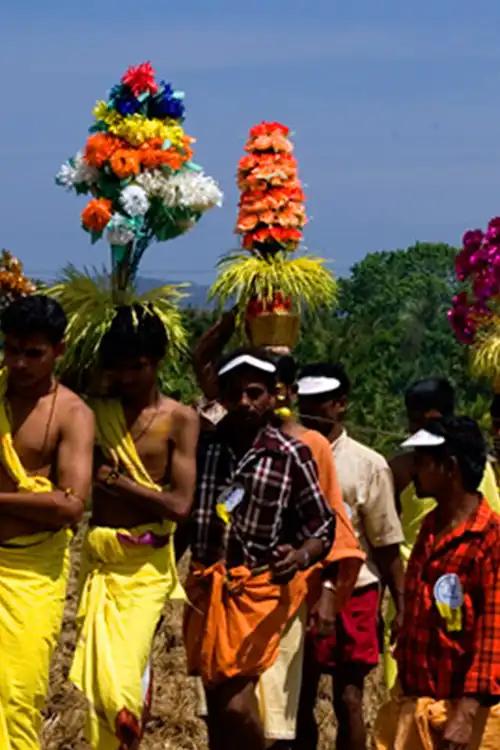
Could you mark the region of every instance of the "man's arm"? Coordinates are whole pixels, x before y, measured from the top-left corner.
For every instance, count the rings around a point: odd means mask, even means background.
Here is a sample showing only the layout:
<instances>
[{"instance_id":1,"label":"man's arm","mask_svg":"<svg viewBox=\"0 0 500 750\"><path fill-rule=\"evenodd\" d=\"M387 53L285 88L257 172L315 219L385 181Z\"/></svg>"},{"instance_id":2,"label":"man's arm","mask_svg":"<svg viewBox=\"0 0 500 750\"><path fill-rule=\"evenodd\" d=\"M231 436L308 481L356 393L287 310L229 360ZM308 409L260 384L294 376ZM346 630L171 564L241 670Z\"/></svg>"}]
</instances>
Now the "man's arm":
<instances>
[{"instance_id":1,"label":"man's arm","mask_svg":"<svg viewBox=\"0 0 500 750\"><path fill-rule=\"evenodd\" d=\"M170 489L157 492L139 484L127 476L120 474L109 484L111 469L106 466L101 467L97 474L97 481L102 484L106 491L115 491L125 501L143 510L177 522L185 521L189 515L193 501L196 478L196 452L199 430L199 419L195 412L189 407L178 405L172 416L172 429L170 437L174 445L174 449L171 467Z\"/></svg>"},{"instance_id":2,"label":"man's arm","mask_svg":"<svg viewBox=\"0 0 500 750\"><path fill-rule=\"evenodd\" d=\"M325 556L330 548L335 534L335 516L320 489L316 464L308 447L303 445L300 450L300 456L295 460L292 477L292 505L298 517L301 537L304 541L300 547L295 549L289 545L281 545L273 553L274 560L271 566L274 581L283 582L291 579L297 571L306 569Z\"/></svg>"},{"instance_id":3,"label":"man's arm","mask_svg":"<svg viewBox=\"0 0 500 750\"><path fill-rule=\"evenodd\" d=\"M396 611L395 630L401 622L404 606L404 570L398 546L404 541L404 535L395 505L394 494L394 486L390 467L386 464L374 471L369 484L368 495L364 504L361 508L363 523L366 535L372 549L373 559L381 574L382 584L388 586L394 601Z\"/></svg>"},{"instance_id":4,"label":"man's arm","mask_svg":"<svg viewBox=\"0 0 500 750\"><path fill-rule=\"evenodd\" d=\"M57 467L58 487L54 491L41 493L19 492L14 491L0 493L0 512L38 524L43 528L57 529L67 525L73 525L81 519L86 499L89 493L91 483L94 434L94 419L92 413L83 402L78 402L66 411L62 426L57 458Z\"/></svg>"},{"instance_id":5,"label":"man's arm","mask_svg":"<svg viewBox=\"0 0 500 750\"><path fill-rule=\"evenodd\" d=\"M235 328L235 310L223 314L221 318L201 336L193 351L192 357L193 365L198 384L207 399L215 401L218 397L216 363L220 357L225 346L230 340Z\"/></svg>"}]
</instances>

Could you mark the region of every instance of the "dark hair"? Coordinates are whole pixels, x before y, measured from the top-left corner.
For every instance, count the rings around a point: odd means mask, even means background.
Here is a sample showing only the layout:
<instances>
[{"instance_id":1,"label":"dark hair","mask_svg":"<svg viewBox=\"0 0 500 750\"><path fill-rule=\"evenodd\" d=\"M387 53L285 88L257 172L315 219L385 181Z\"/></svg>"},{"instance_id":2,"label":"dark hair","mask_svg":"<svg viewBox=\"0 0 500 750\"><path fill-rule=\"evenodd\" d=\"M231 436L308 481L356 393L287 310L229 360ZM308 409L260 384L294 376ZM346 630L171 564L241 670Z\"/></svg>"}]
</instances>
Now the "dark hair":
<instances>
[{"instance_id":1,"label":"dark hair","mask_svg":"<svg viewBox=\"0 0 500 750\"><path fill-rule=\"evenodd\" d=\"M455 396L454 389L449 380L443 377L433 377L420 380L414 383L406 390L405 397L405 403L407 411L423 413L434 409L444 416L453 416L455 405Z\"/></svg>"},{"instance_id":2,"label":"dark hair","mask_svg":"<svg viewBox=\"0 0 500 750\"><path fill-rule=\"evenodd\" d=\"M218 372L227 364L238 356L247 355L255 357L271 364L275 364L273 359L265 349L250 347L241 347L225 355L219 361L217 367ZM251 369L265 382L266 386L270 391L275 388L278 376L276 372L266 372L257 368L253 368L249 365L245 365L246 369ZM241 369L238 368L218 377L218 388L222 392L231 378Z\"/></svg>"},{"instance_id":3,"label":"dark hair","mask_svg":"<svg viewBox=\"0 0 500 750\"><path fill-rule=\"evenodd\" d=\"M321 377L334 378L339 381L340 386L330 393L320 394L328 398L333 398L338 399L346 396L350 393L351 387L351 383L343 365L339 362L331 364L323 362L308 364L302 368L299 374L299 378L310 377Z\"/></svg>"},{"instance_id":4,"label":"dark hair","mask_svg":"<svg viewBox=\"0 0 500 750\"><path fill-rule=\"evenodd\" d=\"M492 418L496 419L500 419L500 394L495 394L492 400L490 407L490 413Z\"/></svg>"},{"instance_id":5,"label":"dark hair","mask_svg":"<svg viewBox=\"0 0 500 750\"><path fill-rule=\"evenodd\" d=\"M101 363L105 369L112 369L121 360L129 358L145 356L156 362L160 361L165 355L168 341L164 325L158 316L143 305L136 304L132 306L124 306L118 307L110 327L102 339L99 351Z\"/></svg>"},{"instance_id":6,"label":"dark hair","mask_svg":"<svg viewBox=\"0 0 500 750\"><path fill-rule=\"evenodd\" d=\"M294 385L296 381L297 369L297 365L295 359L290 355L279 356L279 354L274 360L277 370L277 381L289 387Z\"/></svg>"},{"instance_id":7,"label":"dark hair","mask_svg":"<svg viewBox=\"0 0 500 750\"><path fill-rule=\"evenodd\" d=\"M65 314L60 304L54 299L44 295L38 294L19 298L11 303L3 312L1 320L1 329L4 334L12 334L22 337L26 337L35 333L43 334L53 346L61 342L65 333L67 322Z\"/></svg>"},{"instance_id":8,"label":"dark hair","mask_svg":"<svg viewBox=\"0 0 500 750\"><path fill-rule=\"evenodd\" d=\"M426 429L434 434L444 437L446 441L442 447L417 450L428 450L434 454L443 458L452 456L456 459L461 475L464 489L469 492L475 492L480 485L483 477L487 458L487 449L485 440L477 423L472 418L461 416L457 417L452 416L430 421Z\"/></svg>"}]
</instances>

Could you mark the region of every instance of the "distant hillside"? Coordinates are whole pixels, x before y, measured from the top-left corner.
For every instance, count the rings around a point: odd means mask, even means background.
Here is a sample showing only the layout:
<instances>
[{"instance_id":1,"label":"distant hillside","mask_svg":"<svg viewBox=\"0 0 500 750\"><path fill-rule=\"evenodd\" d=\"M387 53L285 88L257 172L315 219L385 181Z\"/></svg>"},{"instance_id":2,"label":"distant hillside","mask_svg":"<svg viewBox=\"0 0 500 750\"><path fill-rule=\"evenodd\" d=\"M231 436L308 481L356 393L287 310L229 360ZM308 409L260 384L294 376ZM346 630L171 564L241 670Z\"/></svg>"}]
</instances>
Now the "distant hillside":
<instances>
[{"instance_id":1,"label":"distant hillside","mask_svg":"<svg viewBox=\"0 0 500 750\"><path fill-rule=\"evenodd\" d=\"M209 287L206 285L201 285L188 281L189 285L185 290L186 296L181 302L181 306L207 309L212 307L212 304L207 302L207 295ZM137 289L140 294L154 288L170 283L174 284L177 282L171 282L164 279L145 277L138 277L137 282Z\"/></svg>"}]
</instances>

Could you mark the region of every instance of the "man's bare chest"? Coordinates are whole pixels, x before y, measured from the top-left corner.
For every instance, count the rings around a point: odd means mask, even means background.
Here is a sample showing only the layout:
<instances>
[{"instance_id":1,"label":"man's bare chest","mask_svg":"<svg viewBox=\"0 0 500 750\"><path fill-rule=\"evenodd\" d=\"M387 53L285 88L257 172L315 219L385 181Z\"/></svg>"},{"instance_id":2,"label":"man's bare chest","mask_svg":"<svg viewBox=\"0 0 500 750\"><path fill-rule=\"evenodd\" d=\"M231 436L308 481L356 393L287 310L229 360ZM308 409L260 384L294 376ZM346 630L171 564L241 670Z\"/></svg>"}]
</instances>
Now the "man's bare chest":
<instances>
[{"instance_id":1,"label":"man's bare chest","mask_svg":"<svg viewBox=\"0 0 500 750\"><path fill-rule=\"evenodd\" d=\"M52 463L59 440L60 425L57 412L50 400L44 399L31 408L15 403L9 406L8 413L12 428L14 446L21 461L27 470L35 470L41 467Z\"/></svg>"}]
</instances>

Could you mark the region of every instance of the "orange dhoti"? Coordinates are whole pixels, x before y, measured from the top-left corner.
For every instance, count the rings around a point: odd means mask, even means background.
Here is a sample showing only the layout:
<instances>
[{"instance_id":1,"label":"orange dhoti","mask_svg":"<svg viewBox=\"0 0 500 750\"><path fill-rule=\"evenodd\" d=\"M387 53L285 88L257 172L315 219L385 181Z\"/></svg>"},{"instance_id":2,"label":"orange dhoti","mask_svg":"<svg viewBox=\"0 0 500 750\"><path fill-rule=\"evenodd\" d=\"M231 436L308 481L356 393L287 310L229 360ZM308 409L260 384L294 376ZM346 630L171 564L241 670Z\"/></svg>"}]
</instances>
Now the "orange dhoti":
<instances>
[{"instance_id":1,"label":"orange dhoti","mask_svg":"<svg viewBox=\"0 0 500 750\"><path fill-rule=\"evenodd\" d=\"M288 622L294 617L306 595L306 584L303 576L297 575L290 583L283 585L272 583L270 571L254 574L244 565L227 570L224 564L220 562L208 567L196 564L192 567L185 587L189 603L186 608L184 622L184 634L189 674L201 676L205 686L211 686L238 676L257 677L272 665L277 657L281 636Z\"/></svg>"}]
</instances>

